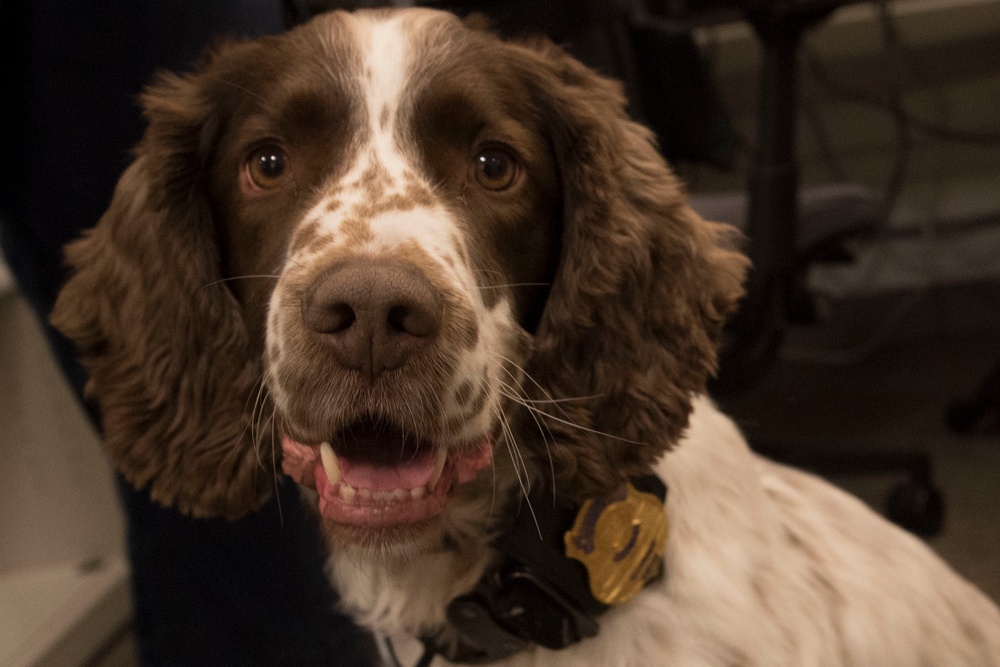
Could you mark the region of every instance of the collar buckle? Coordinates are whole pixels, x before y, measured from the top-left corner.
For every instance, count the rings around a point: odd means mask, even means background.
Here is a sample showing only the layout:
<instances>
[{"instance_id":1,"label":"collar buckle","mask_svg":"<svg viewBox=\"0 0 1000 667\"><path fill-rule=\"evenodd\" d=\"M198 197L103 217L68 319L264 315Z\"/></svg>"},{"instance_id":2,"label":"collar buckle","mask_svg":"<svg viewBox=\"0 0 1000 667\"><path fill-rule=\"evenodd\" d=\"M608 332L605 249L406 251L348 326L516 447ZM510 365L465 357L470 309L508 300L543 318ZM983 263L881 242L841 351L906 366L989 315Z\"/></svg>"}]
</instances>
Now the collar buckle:
<instances>
[{"instance_id":1,"label":"collar buckle","mask_svg":"<svg viewBox=\"0 0 1000 667\"><path fill-rule=\"evenodd\" d=\"M458 645L451 651L444 647L436 649L449 660L469 664L482 664L506 658L534 644L555 650L565 648L598 633L598 624L593 618L583 613L528 567L508 560L505 565L490 572L471 593L458 597L449 604L447 614L449 623L459 636Z\"/></svg>"}]
</instances>

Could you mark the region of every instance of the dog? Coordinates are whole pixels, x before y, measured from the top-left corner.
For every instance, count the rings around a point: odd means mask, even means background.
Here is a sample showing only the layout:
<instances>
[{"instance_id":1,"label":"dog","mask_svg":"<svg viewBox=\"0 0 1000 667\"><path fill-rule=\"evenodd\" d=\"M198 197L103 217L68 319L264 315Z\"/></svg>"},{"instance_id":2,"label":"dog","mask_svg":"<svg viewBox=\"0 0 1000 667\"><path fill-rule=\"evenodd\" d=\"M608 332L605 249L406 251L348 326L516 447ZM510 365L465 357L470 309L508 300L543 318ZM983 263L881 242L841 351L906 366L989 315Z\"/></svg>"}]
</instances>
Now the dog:
<instances>
[{"instance_id":1,"label":"dog","mask_svg":"<svg viewBox=\"0 0 1000 667\"><path fill-rule=\"evenodd\" d=\"M742 665L1000 665L1000 611L921 543L837 489L810 475L764 460L750 451L739 431L705 396L724 322L741 297L746 264L733 231L694 214L648 130L628 118L622 89L543 40L506 41L444 12L411 9L326 14L283 35L222 46L193 75L164 75L142 96L149 126L100 223L66 251L73 273L58 299L52 321L77 345L103 416L106 447L118 472L157 501L198 517L239 517L266 500L280 468L301 485L331 547L329 572L347 611L382 638L385 654L408 660L555 666Z\"/></svg>"}]
</instances>

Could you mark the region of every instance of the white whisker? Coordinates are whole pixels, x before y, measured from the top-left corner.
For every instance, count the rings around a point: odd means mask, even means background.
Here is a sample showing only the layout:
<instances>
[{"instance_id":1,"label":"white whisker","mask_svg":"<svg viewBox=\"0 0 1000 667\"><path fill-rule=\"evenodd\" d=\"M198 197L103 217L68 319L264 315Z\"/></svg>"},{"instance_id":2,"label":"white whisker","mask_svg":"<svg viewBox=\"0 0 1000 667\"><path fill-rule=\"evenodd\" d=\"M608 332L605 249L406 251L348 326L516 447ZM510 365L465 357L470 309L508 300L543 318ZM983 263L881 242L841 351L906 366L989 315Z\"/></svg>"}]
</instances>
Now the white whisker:
<instances>
[{"instance_id":1,"label":"white whisker","mask_svg":"<svg viewBox=\"0 0 1000 667\"><path fill-rule=\"evenodd\" d=\"M527 282L523 283L509 283L493 285L479 286L479 290L495 289L499 289L513 287L526 287L530 286L547 287L551 285L551 283L534 283Z\"/></svg>"},{"instance_id":2,"label":"white whisker","mask_svg":"<svg viewBox=\"0 0 1000 667\"><path fill-rule=\"evenodd\" d=\"M499 353L495 353L493 354L515 368L522 374L524 378L531 382L534 386L542 392L546 398L558 406L557 399L550 394L548 390L544 387L530 375L525 368L524 368L511 359ZM520 382L516 382L522 389L522 393L525 393L522 386Z\"/></svg>"},{"instance_id":3,"label":"white whisker","mask_svg":"<svg viewBox=\"0 0 1000 667\"><path fill-rule=\"evenodd\" d=\"M283 510L280 499L278 470L275 440L276 442L276 431L275 433L277 406L272 406L271 429L271 445L272 463L275 494L279 515L279 523L280 527L284 528L283 515Z\"/></svg>"},{"instance_id":4,"label":"white whisker","mask_svg":"<svg viewBox=\"0 0 1000 667\"><path fill-rule=\"evenodd\" d=\"M609 438L618 441L641 446L642 442L632 440L587 427L579 425L565 419L560 418L553 415L533 406L521 404L528 410L575 429ZM517 401L517 397L505 393L503 394L512 400Z\"/></svg>"},{"instance_id":5,"label":"white whisker","mask_svg":"<svg viewBox=\"0 0 1000 667\"><path fill-rule=\"evenodd\" d=\"M549 464L553 499L553 503L555 503L556 497L556 482L554 461L552 456L549 442L549 438L555 439L547 424L544 424L534 412L529 409L528 412L535 422L541 436L546 452L546 456ZM515 389L502 381L499 381L501 394L515 402L523 405L520 398L514 396L504 391L504 388ZM545 436L548 432L548 438Z\"/></svg>"},{"instance_id":6,"label":"white whisker","mask_svg":"<svg viewBox=\"0 0 1000 667\"><path fill-rule=\"evenodd\" d=\"M505 434L505 439L517 480L520 486L521 491L532 517L540 538L544 540L538 520L530 500L529 492L530 490L530 483L529 472L518 450L516 458L515 453L517 448L511 428L507 419L502 412L498 415L500 418L500 422ZM524 468L525 479L522 480L520 471L518 468L518 458L520 458L521 463Z\"/></svg>"},{"instance_id":7,"label":"white whisker","mask_svg":"<svg viewBox=\"0 0 1000 667\"><path fill-rule=\"evenodd\" d=\"M211 286L227 282L245 279L263 278L264 279L278 279L281 277L276 274L262 274L258 275L247 275L228 277L212 281L201 286L201 290Z\"/></svg>"},{"instance_id":8,"label":"white whisker","mask_svg":"<svg viewBox=\"0 0 1000 667\"><path fill-rule=\"evenodd\" d=\"M202 73L201 76L220 83L230 86L243 92L267 104L269 100L247 88L234 82L221 77L215 76L208 73Z\"/></svg>"}]
</instances>

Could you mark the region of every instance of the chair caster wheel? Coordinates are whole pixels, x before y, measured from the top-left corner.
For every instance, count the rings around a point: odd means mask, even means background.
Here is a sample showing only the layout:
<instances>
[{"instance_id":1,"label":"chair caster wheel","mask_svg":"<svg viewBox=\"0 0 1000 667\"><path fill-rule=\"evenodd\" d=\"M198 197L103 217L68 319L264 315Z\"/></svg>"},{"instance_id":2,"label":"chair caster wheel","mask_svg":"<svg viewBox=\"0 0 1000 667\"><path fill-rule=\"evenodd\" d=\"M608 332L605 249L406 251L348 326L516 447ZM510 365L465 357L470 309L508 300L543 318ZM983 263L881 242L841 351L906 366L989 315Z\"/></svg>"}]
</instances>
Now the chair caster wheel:
<instances>
[{"instance_id":1,"label":"chair caster wheel","mask_svg":"<svg viewBox=\"0 0 1000 667\"><path fill-rule=\"evenodd\" d=\"M927 538L937 535L943 527L945 507L943 498L940 492L928 483L909 481L900 484L891 489L886 499L886 514L891 521L920 537Z\"/></svg>"}]
</instances>

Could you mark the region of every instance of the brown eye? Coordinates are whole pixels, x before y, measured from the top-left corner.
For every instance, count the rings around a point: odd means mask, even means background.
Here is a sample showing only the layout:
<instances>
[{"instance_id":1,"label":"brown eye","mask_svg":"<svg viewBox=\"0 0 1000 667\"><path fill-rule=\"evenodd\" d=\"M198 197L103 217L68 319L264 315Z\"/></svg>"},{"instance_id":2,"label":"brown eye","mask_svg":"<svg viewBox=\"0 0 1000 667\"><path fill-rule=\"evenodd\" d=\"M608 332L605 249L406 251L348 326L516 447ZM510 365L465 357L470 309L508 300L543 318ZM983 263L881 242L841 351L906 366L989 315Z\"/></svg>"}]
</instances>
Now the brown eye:
<instances>
[{"instance_id":1,"label":"brown eye","mask_svg":"<svg viewBox=\"0 0 1000 667\"><path fill-rule=\"evenodd\" d=\"M254 185L262 189L272 189L281 185L284 181L288 174L288 157L283 149L275 145L268 145L257 149L250 155L247 165L248 174Z\"/></svg>"},{"instance_id":2,"label":"brown eye","mask_svg":"<svg viewBox=\"0 0 1000 667\"><path fill-rule=\"evenodd\" d=\"M497 191L509 188L514 182L518 173L518 165L511 153L504 149L495 147L488 147L479 151L475 158L475 176L480 185L490 190Z\"/></svg>"}]
</instances>

